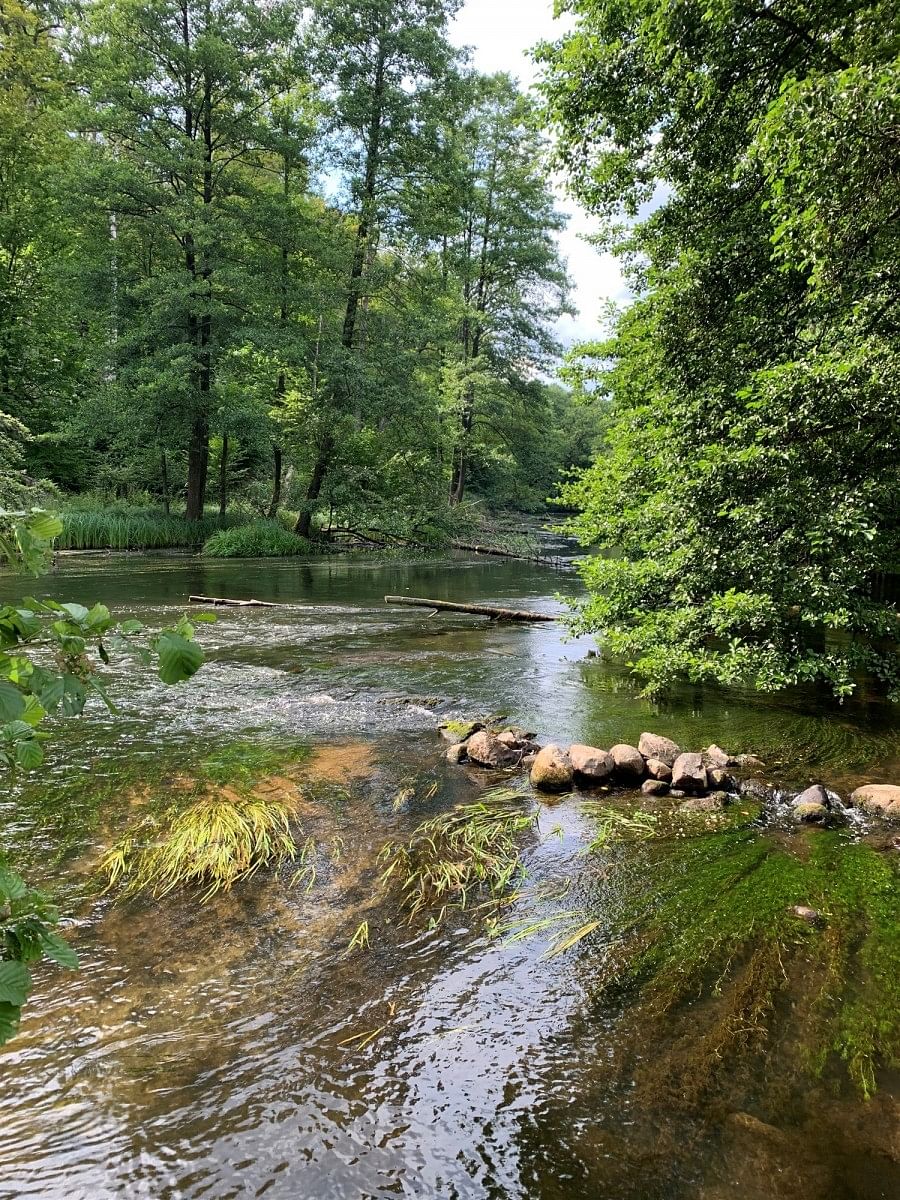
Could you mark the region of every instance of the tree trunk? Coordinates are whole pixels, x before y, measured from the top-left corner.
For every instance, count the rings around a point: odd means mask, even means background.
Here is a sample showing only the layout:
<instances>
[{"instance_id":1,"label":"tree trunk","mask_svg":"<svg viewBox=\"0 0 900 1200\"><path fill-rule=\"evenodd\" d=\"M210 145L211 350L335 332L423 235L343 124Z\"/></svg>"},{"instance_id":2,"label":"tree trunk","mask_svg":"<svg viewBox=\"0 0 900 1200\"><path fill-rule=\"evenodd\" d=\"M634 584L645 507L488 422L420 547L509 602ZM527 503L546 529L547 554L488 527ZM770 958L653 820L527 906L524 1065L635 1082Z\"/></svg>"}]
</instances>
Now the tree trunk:
<instances>
[{"instance_id":1,"label":"tree trunk","mask_svg":"<svg viewBox=\"0 0 900 1200\"><path fill-rule=\"evenodd\" d=\"M203 516L208 471L209 439L208 424L204 416L197 416L193 424L188 454L188 467L186 497L186 511L185 515L187 520L200 520Z\"/></svg>"},{"instance_id":2,"label":"tree trunk","mask_svg":"<svg viewBox=\"0 0 900 1200\"><path fill-rule=\"evenodd\" d=\"M170 515L170 490L167 457L164 446L161 450L160 463L163 494L163 504L166 515Z\"/></svg>"},{"instance_id":3,"label":"tree trunk","mask_svg":"<svg viewBox=\"0 0 900 1200\"><path fill-rule=\"evenodd\" d=\"M273 485L272 494L267 514L269 520L276 519L282 496L282 475L283 453L281 446L275 445L273 449Z\"/></svg>"},{"instance_id":4,"label":"tree trunk","mask_svg":"<svg viewBox=\"0 0 900 1200\"><path fill-rule=\"evenodd\" d=\"M329 437L321 446L318 453L307 489L304 505L300 512L295 527L295 533L307 539L310 537L312 517L315 504L319 497L329 464L334 441Z\"/></svg>"},{"instance_id":5,"label":"tree trunk","mask_svg":"<svg viewBox=\"0 0 900 1200\"><path fill-rule=\"evenodd\" d=\"M220 521L224 522L227 510L228 500L228 471L229 449L229 438L227 432L222 435L222 445L219 476L219 513Z\"/></svg>"}]
</instances>

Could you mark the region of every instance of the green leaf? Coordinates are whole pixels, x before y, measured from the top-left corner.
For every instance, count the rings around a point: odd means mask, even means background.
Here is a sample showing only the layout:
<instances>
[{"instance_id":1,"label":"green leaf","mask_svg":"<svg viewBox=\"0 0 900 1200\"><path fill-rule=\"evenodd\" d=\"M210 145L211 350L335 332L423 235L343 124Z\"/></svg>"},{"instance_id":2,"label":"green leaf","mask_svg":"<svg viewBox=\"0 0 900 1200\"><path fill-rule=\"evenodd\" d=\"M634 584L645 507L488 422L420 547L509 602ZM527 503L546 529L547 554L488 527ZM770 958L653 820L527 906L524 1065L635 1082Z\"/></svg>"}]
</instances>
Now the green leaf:
<instances>
[{"instance_id":1,"label":"green leaf","mask_svg":"<svg viewBox=\"0 0 900 1200\"><path fill-rule=\"evenodd\" d=\"M90 615L89 611L85 606L75 603L62 603L59 608L69 615L76 623L81 624L88 620Z\"/></svg>"},{"instance_id":2,"label":"green leaf","mask_svg":"<svg viewBox=\"0 0 900 1200\"><path fill-rule=\"evenodd\" d=\"M0 1001L0 1046L10 1040L16 1033L20 1022L21 1010L19 1006Z\"/></svg>"},{"instance_id":3,"label":"green leaf","mask_svg":"<svg viewBox=\"0 0 900 1200\"><path fill-rule=\"evenodd\" d=\"M158 638L157 651L159 655L159 674L164 683L173 684L187 679L194 675L203 662L203 649L195 642L191 641L175 632L165 632Z\"/></svg>"},{"instance_id":4,"label":"green leaf","mask_svg":"<svg viewBox=\"0 0 900 1200\"><path fill-rule=\"evenodd\" d=\"M0 679L0 722L5 723L19 719L25 711L25 699L22 693L10 683Z\"/></svg>"},{"instance_id":5,"label":"green leaf","mask_svg":"<svg viewBox=\"0 0 900 1200\"><path fill-rule=\"evenodd\" d=\"M56 515L42 510L34 510L27 519L26 524L30 532L37 538L48 541L60 535L63 531L63 523Z\"/></svg>"},{"instance_id":6,"label":"green leaf","mask_svg":"<svg viewBox=\"0 0 900 1200\"><path fill-rule=\"evenodd\" d=\"M118 627L118 632L125 635L131 635L138 634L144 631L144 625L139 621L132 618L121 623Z\"/></svg>"},{"instance_id":7,"label":"green leaf","mask_svg":"<svg viewBox=\"0 0 900 1200\"><path fill-rule=\"evenodd\" d=\"M0 965L0 1001L20 1007L26 1000L31 988L31 976L29 970L23 963L15 961L2 961Z\"/></svg>"},{"instance_id":8,"label":"green leaf","mask_svg":"<svg viewBox=\"0 0 900 1200\"><path fill-rule=\"evenodd\" d=\"M41 945L46 956L64 968L77 971L79 964L78 956L75 951L61 935L46 929L40 936Z\"/></svg>"},{"instance_id":9,"label":"green leaf","mask_svg":"<svg viewBox=\"0 0 900 1200\"><path fill-rule=\"evenodd\" d=\"M212 624L217 623L218 619L217 615L211 612L193 613L193 618L196 623L205 624Z\"/></svg>"},{"instance_id":10,"label":"green leaf","mask_svg":"<svg viewBox=\"0 0 900 1200\"><path fill-rule=\"evenodd\" d=\"M0 897L6 902L23 898L27 893L27 888L23 879L13 871L0 867Z\"/></svg>"},{"instance_id":11,"label":"green leaf","mask_svg":"<svg viewBox=\"0 0 900 1200\"><path fill-rule=\"evenodd\" d=\"M16 759L19 765L25 770L32 770L40 766L44 760L44 751L35 738L26 738L16 744Z\"/></svg>"}]
</instances>

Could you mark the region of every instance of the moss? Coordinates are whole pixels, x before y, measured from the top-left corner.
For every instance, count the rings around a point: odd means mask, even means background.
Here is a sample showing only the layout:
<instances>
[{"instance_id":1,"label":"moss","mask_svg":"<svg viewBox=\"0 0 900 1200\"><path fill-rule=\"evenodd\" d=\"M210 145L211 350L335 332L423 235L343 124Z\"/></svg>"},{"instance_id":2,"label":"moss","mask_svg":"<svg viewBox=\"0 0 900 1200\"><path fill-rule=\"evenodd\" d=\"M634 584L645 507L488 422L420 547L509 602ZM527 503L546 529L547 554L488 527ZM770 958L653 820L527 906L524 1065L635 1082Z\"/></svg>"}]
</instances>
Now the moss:
<instances>
[{"instance_id":1,"label":"moss","mask_svg":"<svg viewBox=\"0 0 900 1200\"><path fill-rule=\"evenodd\" d=\"M263 777L284 769L287 765L295 765L307 758L310 752L308 747L302 745L241 740L224 745L200 761L199 774L203 780L221 784L251 787Z\"/></svg>"}]
</instances>

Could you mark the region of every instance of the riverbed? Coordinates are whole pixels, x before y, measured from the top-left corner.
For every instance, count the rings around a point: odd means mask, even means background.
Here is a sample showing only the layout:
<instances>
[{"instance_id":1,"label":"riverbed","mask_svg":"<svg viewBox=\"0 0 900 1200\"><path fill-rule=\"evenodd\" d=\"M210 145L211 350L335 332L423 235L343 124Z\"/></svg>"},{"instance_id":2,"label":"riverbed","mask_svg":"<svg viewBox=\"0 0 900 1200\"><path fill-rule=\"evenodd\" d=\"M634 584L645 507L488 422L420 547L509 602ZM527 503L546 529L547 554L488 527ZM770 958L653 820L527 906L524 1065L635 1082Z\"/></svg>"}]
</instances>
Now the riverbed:
<instances>
[{"instance_id":1,"label":"riverbed","mask_svg":"<svg viewBox=\"0 0 900 1200\"><path fill-rule=\"evenodd\" d=\"M409 916L377 888L380 847L488 786L485 774L447 765L435 729L446 718L492 716L531 728L543 739L608 746L652 729L693 750L711 743L761 756L772 776L797 787L819 778L841 792L861 781L900 780L900 718L888 703L867 692L841 708L801 691L775 697L688 687L653 705L625 670L594 656L591 639L568 639L561 624L496 625L479 618L385 606L386 593L556 611L579 590L576 576L535 564L463 556L215 563L192 557L69 558L38 584L0 578L0 600L28 592L108 606L155 629L177 618L191 593L276 601L282 608L224 609L200 633L209 660L191 683L168 689L121 655L109 669L117 716L98 707L56 729L47 772L0 799L3 839L30 880L54 892L83 965L73 974L42 966L19 1036L0 1053L0 1197L411 1197L620 1200L870 1199L900 1195L900 1085L890 1060L897 1035L896 851L882 849L872 831L768 828L748 814L724 827L668 830L661 815L653 838L616 838L589 853L602 817L590 797L575 795L542 807L522 849L526 870L499 919L477 902L434 921ZM182 780L263 747L304 797L299 820L316 847L315 879L288 869L259 875L201 906L193 894L126 900L102 891L100 856L154 805L177 800ZM597 925L568 951L548 957L547 932L513 938L515 928L568 912ZM816 929L783 917L792 903L814 904L824 916ZM350 944L365 921L369 946Z\"/></svg>"}]
</instances>

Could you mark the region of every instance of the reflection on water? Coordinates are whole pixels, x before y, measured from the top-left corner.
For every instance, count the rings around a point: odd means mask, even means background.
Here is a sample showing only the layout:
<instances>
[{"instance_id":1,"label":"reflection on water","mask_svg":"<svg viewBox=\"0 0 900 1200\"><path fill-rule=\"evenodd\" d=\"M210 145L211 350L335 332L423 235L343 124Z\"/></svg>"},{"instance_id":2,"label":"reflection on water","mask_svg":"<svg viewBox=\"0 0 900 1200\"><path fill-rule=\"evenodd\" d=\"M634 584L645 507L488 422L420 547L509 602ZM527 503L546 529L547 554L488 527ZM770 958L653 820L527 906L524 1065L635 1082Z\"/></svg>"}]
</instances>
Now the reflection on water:
<instances>
[{"instance_id":1,"label":"reflection on water","mask_svg":"<svg viewBox=\"0 0 900 1200\"><path fill-rule=\"evenodd\" d=\"M386 592L552 608L575 581L528 564L471 560L247 564L71 559L45 586L63 599L102 600L153 625L168 621L190 592L280 600L284 610L219 610L219 623L201 631L212 661L190 685L172 691L114 668L124 714L114 723L101 712L60 730L49 778L0 801L5 842L18 844L32 877L53 885L80 922L70 931L84 966L75 976L43 968L19 1038L0 1055L0 1197L11 1197L474 1197L610 1200L883 1197L900 1194L898 1081L883 1069L875 1098L865 1104L835 1055L812 1070L806 1058L806 1029L819 1010L803 1001L830 994L815 954L840 926L841 900L835 891L826 932L788 938L772 1007L744 1038L719 1034L736 1009L743 962L737 949L728 980L663 1009L606 978L625 945L641 954L657 911L686 945L699 927L676 882L713 889L720 857L752 845L763 865L782 852L826 881L843 835L810 830L788 848L753 832L687 857L683 838L584 856L593 825L575 797L545 810L526 850L530 889L570 881L564 904L603 917L596 934L568 954L547 961L541 937L509 943L489 938L476 906L434 927L404 924L376 887L378 849L478 786L443 763L433 726L446 716L505 712L550 737L604 743L633 739L648 726L688 744L755 750L801 779L823 772L830 781L900 774L897 720L875 699L838 710L797 694L777 702L686 689L660 708L639 699L628 676L586 656L590 642L566 642L557 626L507 627L383 606ZM173 897L156 904L98 898L93 873L98 855L146 805L236 736L320 748L297 769L310 797L302 821L320 849L314 888L260 875L202 907ZM361 919L370 921L372 948L348 953L348 941ZM853 961L858 939L846 951L835 943L821 963ZM535 908L527 890L512 912Z\"/></svg>"}]
</instances>

